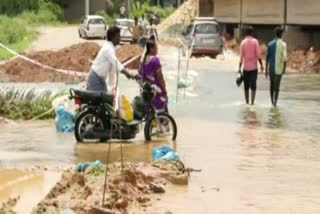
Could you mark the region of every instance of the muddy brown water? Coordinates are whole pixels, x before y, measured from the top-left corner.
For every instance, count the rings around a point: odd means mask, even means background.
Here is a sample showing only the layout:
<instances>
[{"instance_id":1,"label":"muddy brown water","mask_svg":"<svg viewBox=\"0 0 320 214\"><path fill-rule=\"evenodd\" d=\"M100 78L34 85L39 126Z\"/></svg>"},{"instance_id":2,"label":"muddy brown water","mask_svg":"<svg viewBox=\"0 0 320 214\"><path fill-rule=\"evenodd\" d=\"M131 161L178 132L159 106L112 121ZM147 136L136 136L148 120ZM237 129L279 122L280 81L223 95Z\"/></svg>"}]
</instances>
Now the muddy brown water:
<instances>
[{"instance_id":1,"label":"muddy brown water","mask_svg":"<svg viewBox=\"0 0 320 214\"><path fill-rule=\"evenodd\" d=\"M14 198L19 197L19 198L15 211L18 213L31 213L32 209L48 192L53 185L58 181L60 177L60 173L56 172L48 172L44 173L39 171L32 171L13 169L0 169L0 202L5 202L9 197Z\"/></svg>"},{"instance_id":2,"label":"muddy brown water","mask_svg":"<svg viewBox=\"0 0 320 214\"><path fill-rule=\"evenodd\" d=\"M213 72L209 69L199 72L193 76L192 91L188 88L186 98L183 100L183 89L180 93L179 103L170 102L170 111L177 120L179 131L177 143L169 143L175 146L181 158L187 166L197 169L202 169L201 173L193 173L188 187L180 187L170 188L165 196L155 202L147 213L163 213L168 210L174 213L295 213L320 213L320 207L320 99L320 76L314 75L299 75L291 74L284 77L278 108L271 108L269 99L268 84L261 75L259 80L256 105L252 107L243 104L243 91L235 86L236 73L230 72ZM104 144L76 144L73 135L56 133L53 121L10 124L1 125L0 132L0 164L4 167L18 167L23 168L37 165L55 169L56 166L66 166L83 161L92 161L105 158L108 145ZM140 134L136 139L123 145L124 156L126 160L137 161L151 161L151 149L168 142L144 143L143 138ZM112 146L112 153L111 160L116 161L120 159L120 144L115 142ZM174 77L168 85L174 90ZM4 198L10 194L0 192L0 198ZM127 87L130 91L135 86L131 82ZM7 173L0 172L1 178L8 177ZM174 101L176 92L172 91L170 96ZM43 184L46 179L42 178L36 185ZM4 182L0 178L0 186ZM24 190L27 185L22 185Z\"/></svg>"}]
</instances>

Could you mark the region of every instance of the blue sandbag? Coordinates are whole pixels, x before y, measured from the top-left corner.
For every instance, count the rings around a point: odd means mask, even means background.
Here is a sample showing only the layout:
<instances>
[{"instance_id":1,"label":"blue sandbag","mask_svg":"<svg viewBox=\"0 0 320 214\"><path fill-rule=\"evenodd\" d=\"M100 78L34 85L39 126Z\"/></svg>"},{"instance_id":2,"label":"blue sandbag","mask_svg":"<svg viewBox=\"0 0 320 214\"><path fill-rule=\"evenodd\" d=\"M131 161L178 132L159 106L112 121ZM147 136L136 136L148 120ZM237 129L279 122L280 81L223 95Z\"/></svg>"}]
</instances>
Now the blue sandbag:
<instances>
[{"instance_id":1,"label":"blue sandbag","mask_svg":"<svg viewBox=\"0 0 320 214\"><path fill-rule=\"evenodd\" d=\"M160 158L160 160L175 160L179 161L180 159L179 155L175 152L173 151L169 151L169 152L165 154L165 155Z\"/></svg>"},{"instance_id":2,"label":"blue sandbag","mask_svg":"<svg viewBox=\"0 0 320 214\"><path fill-rule=\"evenodd\" d=\"M64 106L63 105L59 105L56 111L56 119L55 117L56 130L59 132L73 132L74 128L73 119L74 121L74 115L71 113L65 110Z\"/></svg>"},{"instance_id":3,"label":"blue sandbag","mask_svg":"<svg viewBox=\"0 0 320 214\"><path fill-rule=\"evenodd\" d=\"M103 165L101 161L99 160L94 161L96 162L89 162L81 163L77 164L76 169L77 172L85 172L85 171L88 167L97 168L102 167Z\"/></svg>"},{"instance_id":4,"label":"blue sandbag","mask_svg":"<svg viewBox=\"0 0 320 214\"><path fill-rule=\"evenodd\" d=\"M180 160L180 158L178 154L173 150L171 146L163 146L161 147L160 147L152 149L152 157L153 161L162 160Z\"/></svg>"}]
</instances>

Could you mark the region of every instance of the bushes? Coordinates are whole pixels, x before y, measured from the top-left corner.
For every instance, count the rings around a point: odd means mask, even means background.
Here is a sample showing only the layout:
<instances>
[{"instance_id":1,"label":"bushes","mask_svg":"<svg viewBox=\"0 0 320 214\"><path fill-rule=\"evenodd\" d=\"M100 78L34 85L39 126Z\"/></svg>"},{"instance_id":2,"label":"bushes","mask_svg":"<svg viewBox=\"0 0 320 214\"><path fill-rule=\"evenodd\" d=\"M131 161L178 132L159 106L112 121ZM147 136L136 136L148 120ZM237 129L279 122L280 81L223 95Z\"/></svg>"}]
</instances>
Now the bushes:
<instances>
[{"instance_id":1,"label":"bushes","mask_svg":"<svg viewBox=\"0 0 320 214\"><path fill-rule=\"evenodd\" d=\"M10 17L15 16L19 16L29 24L47 24L64 21L64 14L62 8L57 4L56 4L54 0L0 0L0 13L6 15Z\"/></svg>"},{"instance_id":2,"label":"bushes","mask_svg":"<svg viewBox=\"0 0 320 214\"><path fill-rule=\"evenodd\" d=\"M20 14L26 11L31 11L37 14L39 10L45 10L49 11L58 18L59 21L63 21L63 12L61 8L57 3L61 3L60 2L59 0L1 0L0 3L0 14L2 14L10 16L15 16Z\"/></svg>"},{"instance_id":3,"label":"bushes","mask_svg":"<svg viewBox=\"0 0 320 214\"><path fill-rule=\"evenodd\" d=\"M7 16L0 16L0 42L8 46L14 50L18 52L23 52L36 37L36 33L33 31L29 30L25 27L25 23L23 20L16 18L10 18ZM4 59L8 59L12 57L13 55L7 51L1 48L0 49L0 60Z\"/></svg>"},{"instance_id":4,"label":"bushes","mask_svg":"<svg viewBox=\"0 0 320 214\"><path fill-rule=\"evenodd\" d=\"M115 21L116 17L113 17L113 18L108 15L105 11L99 11L95 14L103 17L104 17L105 22L109 25L113 25Z\"/></svg>"},{"instance_id":5,"label":"bushes","mask_svg":"<svg viewBox=\"0 0 320 214\"><path fill-rule=\"evenodd\" d=\"M112 17L119 16L120 10L120 8L122 0L121 1L119 0L106 0L107 4L107 14L109 14L111 18Z\"/></svg>"},{"instance_id":6,"label":"bushes","mask_svg":"<svg viewBox=\"0 0 320 214\"><path fill-rule=\"evenodd\" d=\"M41 4L40 8L40 12L47 12L47 14L45 15L51 14L51 16L53 16L55 21L62 22L64 21L64 12L62 8L57 4L52 2L45 2ZM47 22L42 22L45 23Z\"/></svg>"},{"instance_id":7,"label":"bushes","mask_svg":"<svg viewBox=\"0 0 320 214\"><path fill-rule=\"evenodd\" d=\"M146 18L150 17L155 14L159 15L159 16L162 20L166 18L174 12L175 8L171 7L163 8L155 6L151 6L151 1L150 1L144 0L146 1L132 1L130 16L132 18L136 17L140 17L144 14ZM115 19L119 17L120 8L121 2L117 0L112 1L112 4L107 0L108 5L107 9L107 13L104 11L98 11L96 14L104 17L106 22L109 24L113 24Z\"/></svg>"},{"instance_id":8,"label":"bushes","mask_svg":"<svg viewBox=\"0 0 320 214\"><path fill-rule=\"evenodd\" d=\"M25 27L28 26L36 26L50 24L50 25L55 24L61 23L64 19L64 15L63 11L60 6L56 4L49 1L40 0L36 0L40 4L37 6L30 6L33 0L0 0L0 10L6 9L6 13L9 15L4 15L0 16L0 42L8 46L14 50L20 53L24 51L36 37L36 32L32 29ZM12 58L12 54L9 53L5 50L0 48L0 60ZM18 5L18 9L14 10L8 10L9 6L16 5L17 7L18 2L24 2L27 4L22 12L22 7ZM19 12L19 15L15 14Z\"/></svg>"},{"instance_id":9,"label":"bushes","mask_svg":"<svg viewBox=\"0 0 320 214\"><path fill-rule=\"evenodd\" d=\"M143 4L138 6L137 6L132 10L130 15L132 18L135 17L140 17L144 14L146 17L150 17L151 15L156 14L160 16L161 20L165 19L166 18L174 12L175 8L171 7L163 8L155 6L150 6L150 4L146 3Z\"/></svg>"},{"instance_id":10,"label":"bushes","mask_svg":"<svg viewBox=\"0 0 320 214\"><path fill-rule=\"evenodd\" d=\"M64 14L62 9L56 4L49 2L48 3L44 2L45 3L42 3L39 10L37 11L25 11L18 16L17 18L21 18L20 19L25 21L27 25L35 25L52 24L56 24L64 21Z\"/></svg>"},{"instance_id":11,"label":"bushes","mask_svg":"<svg viewBox=\"0 0 320 214\"><path fill-rule=\"evenodd\" d=\"M5 44L13 44L18 42L24 39L24 38L27 34L27 31L24 25L16 19L13 19L6 16L0 16L0 33L1 31L0 37L0 41L4 43Z\"/></svg>"},{"instance_id":12,"label":"bushes","mask_svg":"<svg viewBox=\"0 0 320 214\"><path fill-rule=\"evenodd\" d=\"M16 15L26 10L33 11L38 11L40 7L40 1L38 0L1 0L0 3L0 14L12 15Z\"/></svg>"},{"instance_id":13,"label":"bushes","mask_svg":"<svg viewBox=\"0 0 320 214\"><path fill-rule=\"evenodd\" d=\"M36 37L36 33L34 31L28 30L27 30L25 26L25 22L20 19L16 18L10 18L7 16L0 16L0 42L8 46L14 50L18 52L23 52ZM4 59L8 59L12 57L12 54L1 48L0 49L0 60Z\"/></svg>"},{"instance_id":14,"label":"bushes","mask_svg":"<svg viewBox=\"0 0 320 214\"><path fill-rule=\"evenodd\" d=\"M27 92L18 90L12 90L5 93L3 92L0 93L0 116L13 120L28 120L40 115L46 112L52 108L52 101L56 96L52 97L50 92L45 92L40 96L36 96L33 90ZM55 117L55 111L43 116L41 119L51 119Z\"/></svg>"}]
</instances>

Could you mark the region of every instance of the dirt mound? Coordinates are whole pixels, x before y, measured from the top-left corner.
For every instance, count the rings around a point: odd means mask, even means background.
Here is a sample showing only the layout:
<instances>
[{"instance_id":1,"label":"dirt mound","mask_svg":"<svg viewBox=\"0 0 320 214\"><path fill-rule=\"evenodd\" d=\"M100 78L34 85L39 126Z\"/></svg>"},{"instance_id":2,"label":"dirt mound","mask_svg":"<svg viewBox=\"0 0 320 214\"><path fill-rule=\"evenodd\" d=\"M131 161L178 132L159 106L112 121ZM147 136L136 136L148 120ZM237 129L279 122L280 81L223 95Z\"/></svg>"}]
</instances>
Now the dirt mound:
<instances>
[{"instance_id":1,"label":"dirt mound","mask_svg":"<svg viewBox=\"0 0 320 214\"><path fill-rule=\"evenodd\" d=\"M78 44L58 51L42 51L27 55L27 57L48 66L59 69L67 70L71 70L83 72L88 72L91 66L91 62L96 56L101 47L97 43L90 42ZM20 58L17 58L0 66L0 73L3 73L9 81L18 82L43 82L47 81L52 82L69 82L75 79L75 77L57 72L34 64ZM142 53L142 51L137 45L124 45L117 49L117 55L120 61L123 63L127 61L131 58ZM135 61L127 66L132 69L137 69L139 64Z\"/></svg>"},{"instance_id":2,"label":"dirt mound","mask_svg":"<svg viewBox=\"0 0 320 214\"><path fill-rule=\"evenodd\" d=\"M85 43L79 44L57 51L43 51L34 53L27 55L27 57L48 66L55 68L68 70L72 70L84 72L88 72L91 65L91 60L93 60L97 54L100 48L99 44L93 43ZM39 66L20 58L17 58L7 63L0 67L0 70L4 70L4 71L8 76L10 81L21 82L41 82L45 81L62 82L71 81L74 77L56 72Z\"/></svg>"},{"instance_id":3,"label":"dirt mound","mask_svg":"<svg viewBox=\"0 0 320 214\"><path fill-rule=\"evenodd\" d=\"M169 39L162 39L158 41L160 42L158 42L160 45L167 46L182 47L183 45L182 41L177 39L171 38Z\"/></svg>"},{"instance_id":4,"label":"dirt mound","mask_svg":"<svg viewBox=\"0 0 320 214\"><path fill-rule=\"evenodd\" d=\"M289 55L288 60L288 66L291 68L296 70L301 73L320 73L320 50L315 50L312 48L308 49L310 50L300 49L296 49L292 51Z\"/></svg>"},{"instance_id":5,"label":"dirt mound","mask_svg":"<svg viewBox=\"0 0 320 214\"><path fill-rule=\"evenodd\" d=\"M120 62L124 63L135 57L139 55L142 55L144 49L137 45L125 45L120 47L116 50L116 54ZM138 58L127 65L126 64L126 68L131 69L138 69L139 67L140 61L140 57Z\"/></svg>"},{"instance_id":6,"label":"dirt mound","mask_svg":"<svg viewBox=\"0 0 320 214\"><path fill-rule=\"evenodd\" d=\"M126 163L123 173L121 173L120 164L115 163L108 167L108 176L107 189L103 206L101 204L103 194L105 167L87 169L85 173L81 173L70 171L65 171L62 176L61 180L53 187L44 200L39 203L33 210L32 214L45 213L62 213L66 210L71 210L75 213L87 214L92 213L128 213L129 210L150 206L152 194L165 193L165 186L167 182L163 177L176 177L188 179L187 175L178 173L177 169L173 170L169 169L161 169L150 164L132 164Z\"/></svg>"},{"instance_id":7,"label":"dirt mound","mask_svg":"<svg viewBox=\"0 0 320 214\"><path fill-rule=\"evenodd\" d=\"M197 13L197 0L189 0L185 2L177 9L177 10L166 19L157 26L157 28L160 34L162 34L166 32L166 31L170 31L177 27L178 25L182 25L185 26L189 24L190 24L191 20L195 18Z\"/></svg>"}]
</instances>

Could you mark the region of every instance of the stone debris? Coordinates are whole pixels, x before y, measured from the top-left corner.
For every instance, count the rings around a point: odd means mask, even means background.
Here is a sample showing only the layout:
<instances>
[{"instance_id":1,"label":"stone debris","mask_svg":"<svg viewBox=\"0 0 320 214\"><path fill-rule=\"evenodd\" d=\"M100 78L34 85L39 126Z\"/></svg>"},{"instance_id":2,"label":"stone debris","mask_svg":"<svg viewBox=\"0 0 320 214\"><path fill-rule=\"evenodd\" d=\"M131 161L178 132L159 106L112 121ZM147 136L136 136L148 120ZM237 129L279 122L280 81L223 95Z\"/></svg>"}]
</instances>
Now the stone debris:
<instances>
[{"instance_id":1,"label":"stone debris","mask_svg":"<svg viewBox=\"0 0 320 214\"><path fill-rule=\"evenodd\" d=\"M0 214L15 214L14 208L19 200L20 200L20 199L19 195L18 197L12 198L10 198L0 206Z\"/></svg>"},{"instance_id":2,"label":"stone debris","mask_svg":"<svg viewBox=\"0 0 320 214\"><path fill-rule=\"evenodd\" d=\"M117 162L108 166L108 179L104 203L102 207L101 204L104 185L105 166L102 166L99 174L89 170L84 173L79 173L73 170L67 170L63 172L61 179L50 191L46 196L33 210L32 214L49 213L57 213L68 210L68 212L72 211L76 213L85 214L103 214L112 213L116 214L127 213L132 209L147 207L151 206L151 202L152 194L162 194L166 192L164 187L166 183L163 179L179 184L187 184L188 182L182 180L182 174L176 169L172 169L168 170L163 168L153 166L152 164L140 163L139 164L125 163L125 167L122 174L120 165ZM188 179L187 175L184 179Z\"/></svg>"},{"instance_id":3,"label":"stone debris","mask_svg":"<svg viewBox=\"0 0 320 214\"><path fill-rule=\"evenodd\" d=\"M315 50L312 46L309 50L303 49L296 49L292 51L289 55L288 60L288 66L293 69L301 73L320 73L320 50Z\"/></svg>"}]
</instances>

